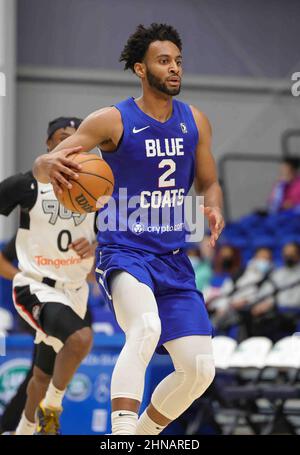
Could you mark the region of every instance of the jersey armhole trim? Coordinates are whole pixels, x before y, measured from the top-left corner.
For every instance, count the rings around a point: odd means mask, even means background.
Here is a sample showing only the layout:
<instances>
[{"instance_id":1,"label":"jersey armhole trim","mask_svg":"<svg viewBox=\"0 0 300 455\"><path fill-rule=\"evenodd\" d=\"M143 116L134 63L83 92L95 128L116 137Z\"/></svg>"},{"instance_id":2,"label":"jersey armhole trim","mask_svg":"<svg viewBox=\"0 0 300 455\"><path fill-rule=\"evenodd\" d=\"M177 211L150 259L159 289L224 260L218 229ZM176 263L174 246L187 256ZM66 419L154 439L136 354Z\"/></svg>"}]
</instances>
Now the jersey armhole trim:
<instances>
[{"instance_id":1,"label":"jersey armhole trim","mask_svg":"<svg viewBox=\"0 0 300 455\"><path fill-rule=\"evenodd\" d=\"M21 207L24 209L29 211L32 210L32 209L36 203L38 196L38 188L39 184L37 180L34 177L31 170L27 173L32 176L32 182L35 186L34 190L33 190L34 192L31 197L30 204L26 207Z\"/></svg>"},{"instance_id":2,"label":"jersey armhole trim","mask_svg":"<svg viewBox=\"0 0 300 455\"><path fill-rule=\"evenodd\" d=\"M191 123L196 133L197 137L197 139L195 143L195 147L196 147L198 143L200 138L200 134L194 116L191 106L192 105L186 104L186 109L191 117Z\"/></svg>"}]
</instances>

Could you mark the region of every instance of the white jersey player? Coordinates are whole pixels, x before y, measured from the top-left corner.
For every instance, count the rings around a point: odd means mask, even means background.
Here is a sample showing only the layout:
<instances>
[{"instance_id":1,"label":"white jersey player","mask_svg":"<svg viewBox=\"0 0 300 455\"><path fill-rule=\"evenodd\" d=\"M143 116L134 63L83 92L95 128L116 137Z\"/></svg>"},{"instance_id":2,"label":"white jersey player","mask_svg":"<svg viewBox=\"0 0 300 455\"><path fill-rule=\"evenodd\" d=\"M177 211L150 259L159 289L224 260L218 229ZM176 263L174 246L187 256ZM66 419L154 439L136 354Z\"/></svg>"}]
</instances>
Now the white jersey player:
<instances>
[{"instance_id":1,"label":"white jersey player","mask_svg":"<svg viewBox=\"0 0 300 455\"><path fill-rule=\"evenodd\" d=\"M96 223L94 214L81 215L65 209L56 198L51 184L43 184L36 181L31 172L11 176L0 183L0 214L8 215L18 204L21 209L19 226L16 242L16 247L20 271L13 279L13 293L14 305L19 313L36 331L37 350L33 375L27 389L27 400L21 420L16 430L16 434L44 434L59 434L59 416L62 409L61 405L65 390L82 360L90 350L92 343L92 333L87 315L88 285L85 279L93 266ZM61 141L75 132L80 123L80 119L60 117L49 124L47 145L50 151Z\"/></svg>"}]
</instances>

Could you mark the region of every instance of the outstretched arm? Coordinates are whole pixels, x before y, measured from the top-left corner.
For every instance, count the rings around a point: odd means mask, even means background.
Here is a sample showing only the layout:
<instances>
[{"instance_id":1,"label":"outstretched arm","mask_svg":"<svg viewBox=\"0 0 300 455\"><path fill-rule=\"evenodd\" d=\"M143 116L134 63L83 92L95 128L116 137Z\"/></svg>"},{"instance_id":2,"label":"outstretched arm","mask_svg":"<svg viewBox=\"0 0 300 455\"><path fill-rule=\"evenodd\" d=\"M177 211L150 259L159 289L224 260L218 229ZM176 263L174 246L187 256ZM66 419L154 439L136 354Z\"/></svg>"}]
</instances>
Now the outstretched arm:
<instances>
[{"instance_id":1,"label":"outstretched arm","mask_svg":"<svg viewBox=\"0 0 300 455\"><path fill-rule=\"evenodd\" d=\"M1 276L8 280L13 280L14 276L19 272L19 269L16 267L9 261L6 258L3 254L4 253L0 252L0 276Z\"/></svg>"},{"instance_id":2,"label":"outstretched arm","mask_svg":"<svg viewBox=\"0 0 300 455\"><path fill-rule=\"evenodd\" d=\"M195 108L196 107L191 106L195 121L198 128L199 138L196 154L195 185L196 191L204 196L204 207L202 207L204 214L208 219L209 225L211 232L210 244L213 248L222 231L225 225L222 213L223 201L222 191L218 181L216 165L211 150L211 142L212 132L210 123L206 116Z\"/></svg>"},{"instance_id":3,"label":"outstretched arm","mask_svg":"<svg viewBox=\"0 0 300 455\"><path fill-rule=\"evenodd\" d=\"M78 129L74 134L63 141L51 152L40 156L35 161L33 167L33 173L36 179L43 183L47 183L51 182L57 192L61 192L61 186L72 188L72 184L68 181L68 177L75 179L79 176L75 173L80 170L80 165L74 162L70 158L70 154L81 152L88 152L101 143L108 140L111 141L117 145L119 139L122 133L122 123L119 111L113 107L108 107L95 112L89 115L82 123Z\"/></svg>"},{"instance_id":4,"label":"outstretched arm","mask_svg":"<svg viewBox=\"0 0 300 455\"><path fill-rule=\"evenodd\" d=\"M14 276L19 272L18 268L14 266L14 261L17 260L16 247L15 242L16 244L16 235L8 242L0 253L0 276L1 276L9 280L13 280Z\"/></svg>"}]
</instances>

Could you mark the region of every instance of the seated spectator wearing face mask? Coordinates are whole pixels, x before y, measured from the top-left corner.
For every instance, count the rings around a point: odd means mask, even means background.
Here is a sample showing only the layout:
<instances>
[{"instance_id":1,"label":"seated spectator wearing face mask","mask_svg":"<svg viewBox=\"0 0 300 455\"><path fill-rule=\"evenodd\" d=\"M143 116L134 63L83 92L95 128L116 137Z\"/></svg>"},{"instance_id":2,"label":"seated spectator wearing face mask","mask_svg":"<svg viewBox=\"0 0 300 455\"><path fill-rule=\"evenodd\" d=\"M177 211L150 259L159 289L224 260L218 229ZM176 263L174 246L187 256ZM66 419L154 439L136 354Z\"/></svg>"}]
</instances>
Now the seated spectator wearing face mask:
<instances>
[{"instance_id":1,"label":"seated spectator wearing face mask","mask_svg":"<svg viewBox=\"0 0 300 455\"><path fill-rule=\"evenodd\" d=\"M209 306L211 300L212 300L219 296L222 288L223 283L228 279L230 279L235 282L240 276L242 272L241 263L241 254L239 249L230 245L226 244L221 246L217 252L215 257L213 261L213 276L210 283L210 286L204 290L204 295L206 303Z\"/></svg>"},{"instance_id":2,"label":"seated spectator wearing face mask","mask_svg":"<svg viewBox=\"0 0 300 455\"><path fill-rule=\"evenodd\" d=\"M270 280L262 287L260 292L258 295L257 304L254 305L252 309L252 315L257 316L266 312L272 308L275 304L279 309L300 309L300 247L297 243L291 242L284 245L282 252L282 254L284 265L273 271L270 275Z\"/></svg>"},{"instance_id":3,"label":"seated spectator wearing face mask","mask_svg":"<svg viewBox=\"0 0 300 455\"><path fill-rule=\"evenodd\" d=\"M284 265L272 271L269 275L268 280L261 286L256 299L248 309L248 314L244 314L247 324L248 336L267 336L275 342L284 336L291 335L297 330L298 322L300 314L300 248L298 244L290 242L283 246L282 254Z\"/></svg>"},{"instance_id":4,"label":"seated spectator wearing face mask","mask_svg":"<svg viewBox=\"0 0 300 455\"><path fill-rule=\"evenodd\" d=\"M223 319L230 314L230 318L238 311L244 307L252 304L252 302L256 300L258 292L261 287L267 280L273 268L272 255L271 249L266 247L259 247L256 251L253 257L249 262L243 273L235 280L229 278L225 280L221 288L218 296L210 301L209 309L214 312L214 318L216 326L221 322L227 326L229 321ZM234 317L235 323L240 322L239 318Z\"/></svg>"}]
</instances>

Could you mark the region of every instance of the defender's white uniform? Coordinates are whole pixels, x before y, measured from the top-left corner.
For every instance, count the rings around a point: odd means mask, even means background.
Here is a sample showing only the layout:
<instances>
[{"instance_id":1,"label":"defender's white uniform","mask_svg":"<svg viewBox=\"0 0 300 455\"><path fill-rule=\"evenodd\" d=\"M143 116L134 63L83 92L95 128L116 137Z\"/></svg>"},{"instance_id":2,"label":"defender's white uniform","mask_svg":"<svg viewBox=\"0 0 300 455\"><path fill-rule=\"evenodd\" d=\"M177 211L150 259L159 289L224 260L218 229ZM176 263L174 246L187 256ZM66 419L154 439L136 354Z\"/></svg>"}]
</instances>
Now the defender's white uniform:
<instances>
[{"instance_id":1,"label":"defender's white uniform","mask_svg":"<svg viewBox=\"0 0 300 455\"><path fill-rule=\"evenodd\" d=\"M26 221L23 214L23 220L17 234L16 245L17 254L19 262L19 268L25 273L36 276L45 277L45 276L63 283L82 283L90 271L93 264L93 258L86 259L82 260L72 249L68 249L68 245L73 241L81 237L86 238L90 243L95 241L95 214L82 215L72 212L59 203L55 196L52 185L35 182L36 187L36 200L34 205L28 213Z\"/></svg>"},{"instance_id":2,"label":"defender's white uniform","mask_svg":"<svg viewBox=\"0 0 300 455\"><path fill-rule=\"evenodd\" d=\"M64 208L56 198L51 184L42 184L36 181L31 173L27 173L27 183L32 191L32 200L29 208L21 207L21 219L16 241L16 248L21 272L16 275L13 281L15 307L19 313L37 332L35 343L43 342L53 347L57 353L62 348L62 342L56 338L46 335L38 323L41 307L38 303L51 302L56 302L69 306L83 319L86 313L88 294L88 288L86 277L93 265L93 258L81 259L73 249L68 249L68 245L81 237L86 238L91 244L95 239L95 214L80 215ZM38 304L29 309L24 304L32 295Z\"/></svg>"}]
</instances>

